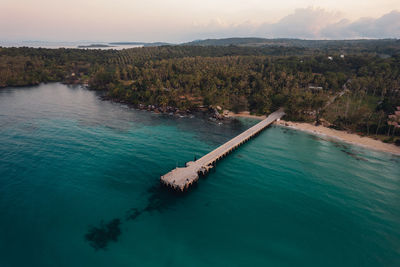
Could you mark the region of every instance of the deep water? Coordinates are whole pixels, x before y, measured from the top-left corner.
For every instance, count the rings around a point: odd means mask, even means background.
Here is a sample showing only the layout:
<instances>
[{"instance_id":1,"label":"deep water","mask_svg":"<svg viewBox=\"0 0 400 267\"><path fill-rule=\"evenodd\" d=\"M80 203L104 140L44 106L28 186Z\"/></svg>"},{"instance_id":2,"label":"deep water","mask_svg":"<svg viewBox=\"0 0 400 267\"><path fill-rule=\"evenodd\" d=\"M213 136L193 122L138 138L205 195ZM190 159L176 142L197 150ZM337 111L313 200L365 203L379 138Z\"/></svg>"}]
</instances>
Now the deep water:
<instances>
[{"instance_id":1,"label":"deep water","mask_svg":"<svg viewBox=\"0 0 400 267\"><path fill-rule=\"evenodd\" d=\"M77 86L47 84L34 87L0 89L0 267L95 266L365 266L400 266L400 158L395 156L345 144L332 142L304 133L279 127L271 127L218 163L216 168L187 194L177 195L159 186L159 176L195 157L199 157L251 126L257 121L243 119L235 122L219 124L203 118L177 117L135 110L122 105L100 100L96 93Z\"/></svg>"}]
</instances>

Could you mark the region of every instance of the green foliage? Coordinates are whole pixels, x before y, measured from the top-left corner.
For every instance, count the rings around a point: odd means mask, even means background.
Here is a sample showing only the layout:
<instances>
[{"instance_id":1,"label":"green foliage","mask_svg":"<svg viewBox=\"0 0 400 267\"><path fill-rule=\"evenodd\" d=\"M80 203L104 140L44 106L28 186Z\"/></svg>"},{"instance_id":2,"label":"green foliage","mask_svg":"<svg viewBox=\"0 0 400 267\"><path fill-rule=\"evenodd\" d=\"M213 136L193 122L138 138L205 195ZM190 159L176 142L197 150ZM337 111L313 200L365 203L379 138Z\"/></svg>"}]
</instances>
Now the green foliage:
<instances>
[{"instance_id":1,"label":"green foliage","mask_svg":"<svg viewBox=\"0 0 400 267\"><path fill-rule=\"evenodd\" d=\"M21 48L0 48L0 86L16 86L37 84L41 82L58 81L73 83L88 83L92 89L106 90L111 98L134 104L157 105L161 107L171 106L186 109L202 105L217 105L237 112L247 110L259 114L265 114L284 106L287 114L287 118L293 120L318 121L322 118L334 124L333 127L372 134L386 134L391 130L387 123L388 115L393 113L396 106L400 106L400 58L398 54L400 43L380 41L394 56L383 58L376 55L384 49L371 46L369 42L346 41L321 43L318 47L314 41L306 41L302 47L290 46L284 47L276 45L260 46L171 46L149 47L119 50L45 49ZM343 51L352 51L343 58L339 56ZM298 40L284 40L289 43L300 44ZM248 39L259 44L266 40ZM332 56L332 60L328 59L328 55Z\"/></svg>"},{"instance_id":2,"label":"green foliage","mask_svg":"<svg viewBox=\"0 0 400 267\"><path fill-rule=\"evenodd\" d=\"M106 71L103 67L95 72L89 82L90 87L93 88L100 90L104 90L113 87L112 84L118 82L119 78L112 72L108 71ZM118 94L118 96L122 97L124 95L122 94ZM118 88L119 89L123 90L121 89L123 88ZM117 89L117 88L118 87L114 88Z\"/></svg>"}]
</instances>

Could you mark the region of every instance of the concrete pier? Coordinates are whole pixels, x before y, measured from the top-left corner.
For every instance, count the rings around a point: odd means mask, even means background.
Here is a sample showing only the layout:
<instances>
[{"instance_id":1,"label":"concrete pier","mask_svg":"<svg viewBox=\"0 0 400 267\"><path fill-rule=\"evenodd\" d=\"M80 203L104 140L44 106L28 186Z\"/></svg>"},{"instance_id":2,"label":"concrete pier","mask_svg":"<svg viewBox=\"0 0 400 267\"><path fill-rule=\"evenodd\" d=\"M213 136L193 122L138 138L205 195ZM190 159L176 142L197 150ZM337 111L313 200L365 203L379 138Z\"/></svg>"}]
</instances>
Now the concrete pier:
<instances>
[{"instance_id":1,"label":"concrete pier","mask_svg":"<svg viewBox=\"0 0 400 267\"><path fill-rule=\"evenodd\" d=\"M285 115L282 109L281 109L271 114L265 119L212 151L199 159L195 161L186 162L186 167L176 168L165 175L161 176L161 182L167 186L179 191L185 191L198 180L200 175L205 175L215 166L216 162L250 139L255 136L271 124Z\"/></svg>"}]
</instances>

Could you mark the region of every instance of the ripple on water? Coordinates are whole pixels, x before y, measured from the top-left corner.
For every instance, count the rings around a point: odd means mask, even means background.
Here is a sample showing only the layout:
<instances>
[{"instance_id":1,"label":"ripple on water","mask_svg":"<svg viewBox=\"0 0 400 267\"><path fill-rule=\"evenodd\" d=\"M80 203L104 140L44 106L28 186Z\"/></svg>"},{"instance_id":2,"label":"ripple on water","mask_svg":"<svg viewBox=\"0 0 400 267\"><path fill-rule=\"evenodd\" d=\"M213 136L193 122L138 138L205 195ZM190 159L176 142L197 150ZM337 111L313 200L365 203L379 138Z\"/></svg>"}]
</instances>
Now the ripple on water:
<instances>
[{"instance_id":1,"label":"ripple on water","mask_svg":"<svg viewBox=\"0 0 400 267\"><path fill-rule=\"evenodd\" d=\"M2 216L0 222L0 266L7 266L199 266L400 266L400 179L400 161L398 157L337 142L331 142L309 134L274 126L268 129L219 162L216 168L187 194L177 195L159 186L159 176L195 157L200 157L257 122L244 119L219 125L202 118L179 118L130 109L122 105L100 100L96 93L77 86L72 87L60 84L47 84L34 87L0 89L0 209Z\"/></svg>"}]
</instances>

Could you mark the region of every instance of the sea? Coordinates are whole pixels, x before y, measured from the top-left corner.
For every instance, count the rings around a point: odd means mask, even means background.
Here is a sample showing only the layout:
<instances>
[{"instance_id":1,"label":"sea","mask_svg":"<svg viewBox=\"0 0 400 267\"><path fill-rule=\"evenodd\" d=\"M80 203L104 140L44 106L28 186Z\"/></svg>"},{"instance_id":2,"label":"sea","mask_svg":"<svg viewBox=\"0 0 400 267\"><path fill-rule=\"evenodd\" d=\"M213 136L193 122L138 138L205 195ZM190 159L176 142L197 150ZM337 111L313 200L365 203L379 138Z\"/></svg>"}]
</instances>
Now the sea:
<instances>
[{"instance_id":1,"label":"sea","mask_svg":"<svg viewBox=\"0 0 400 267\"><path fill-rule=\"evenodd\" d=\"M112 49L117 50L142 47L143 45L125 43L117 44L112 44L107 42L101 41L71 41L67 42L63 41L37 41L33 40L29 41L30 40L20 41L10 41L0 40L0 47L27 47L36 48L57 49L61 48L72 49L93 49L108 50Z\"/></svg>"},{"instance_id":2,"label":"sea","mask_svg":"<svg viewBox=\"0 0 400 267\"><path fill-rule=\"evenodd\" d=\"M28 87L9 87L0 89L0 267L158 266L400 266L400 157L363 148L278 126L270 127L219 162L215 168L186 193L177 194L160 185L160 175L203 155L255 124L258 120L238 119L220 123L200 115L182 117L168 114L157 114L132 108L125 105L102 100L100 93L78 86L51 83Z\"/></svg>"}]
</instances>

